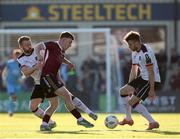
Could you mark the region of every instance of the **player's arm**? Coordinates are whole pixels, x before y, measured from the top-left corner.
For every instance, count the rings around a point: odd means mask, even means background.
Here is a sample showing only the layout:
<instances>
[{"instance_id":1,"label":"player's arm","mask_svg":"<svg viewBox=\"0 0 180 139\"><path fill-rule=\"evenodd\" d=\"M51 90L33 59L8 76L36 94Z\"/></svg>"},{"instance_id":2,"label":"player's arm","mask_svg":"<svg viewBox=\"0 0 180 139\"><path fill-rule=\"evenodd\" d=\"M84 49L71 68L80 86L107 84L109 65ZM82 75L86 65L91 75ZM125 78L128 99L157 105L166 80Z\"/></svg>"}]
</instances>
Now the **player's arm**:
<instances>
[{"instance_id":1,"label":"player's arm","mask_svg":"<svg viewBox=\"0 0 180 139\"><path fill-rule=\"evenodd\" d=\"M7 67L6 65L2 72L2 77L3 81L5 81L7 76Z\"/></svg>"},{"instance_id":2,"label":"player's arm","mask_svg":"<svg viewBox=\"0 0 180 139\"><path fill-rule=\"evenodd\" d=\"M44 43L38 43L34 48L35 52L37 56L38 61L43 61L43 57L40 52L41 50L45 50L45 46Z\"/></svg>"},{"instance_id":3,"label":"player's arm","mask_svg":"<svg viewBox=\"0 0 180 139\"><path fill-rule=\"evenodd\" d=\"M129 81L127 82L130 82L135 79L137 78L138 70L138 62L136 54L132 52L132 56L131 54L132 58L132 64L130 73L129 77Z\"/></svg>"},{"instance_id":4,"label":"player's arm","mask_svg":"<svg viewBox=\"0 0 180 139\"><path fill-rule=\"evenodd\" d=\"M149 77L150 89L149 94L149 98L153 100L155 97L154 83L155 81L154 76L153 63L152 65L148 65L147 68Z\"/></svg>"},{"instance_id":5,"label":"player's arm","mask_svg":"<svg viewBox=\"0 0 180 139\"><path fill-rule=\"evenodd\" d=\"M65 57L64 56L63 63L67 64L69 69L74 69L75 67L75 65L69 60Z\"/></svg>"},{"instance_id":6,"label":"player's arm","mask_svg":"<svg viewBox=\"0 0 180 139\"><path fill-rule=\"evenodd\" d=\"M32 75L31 74L37 70L41 70L42 66L42 63L38 62L40 63L38 63L32 67L25 66L25 65L21 67L21 69L22 73L27 77Z\"/></svg>"},{"instance_id":7,"label":"player's arm","mask_svg":"<svg viewBox=\"0 0 180 139\"><path fill-rule=\"evenodd\" d=\"M136 64L132 64L131 69L131 71L129 77L129 81L127 82L130 82L135 79L137 78L138 70L138 65Z\"/></svg>"},{"instance_id":8,"label":"player's arm","mask_svg":"<svg viewBox=\"0 0 180 139\"><path fill-rule=\"evenodd\" d=\"M148 54L145 54L146 66L148 73L150 86L149 97L150 99L154 99L155 97L155 92L154 88L155 76L154 78L155 74L154 76L153 64L151 60L151 59Z\"/></svg>"},{"instance_id":9,"label":"player's arm","mask_svg":"<svg viewBox=\"0 0 180 139\"><path fill-rule=\"evenodd\" d=\"M65 83L61 77L60 75L60 71L58 71L57 77L58 81L62 82L65 86Z\"/></svg>"},{"instance_id":10,"label":"player's arm","mask_svg":"<svg viewBox=\"0 0 180 139\"><path fill-rule=\"evenodd\" d=\"M154 80L154 74L153 65L148 65L150 66L147 66L148 73L149 75L150 89L151 90L154 92L154 82L155 78Z\"/></svg>"}]
</instances>

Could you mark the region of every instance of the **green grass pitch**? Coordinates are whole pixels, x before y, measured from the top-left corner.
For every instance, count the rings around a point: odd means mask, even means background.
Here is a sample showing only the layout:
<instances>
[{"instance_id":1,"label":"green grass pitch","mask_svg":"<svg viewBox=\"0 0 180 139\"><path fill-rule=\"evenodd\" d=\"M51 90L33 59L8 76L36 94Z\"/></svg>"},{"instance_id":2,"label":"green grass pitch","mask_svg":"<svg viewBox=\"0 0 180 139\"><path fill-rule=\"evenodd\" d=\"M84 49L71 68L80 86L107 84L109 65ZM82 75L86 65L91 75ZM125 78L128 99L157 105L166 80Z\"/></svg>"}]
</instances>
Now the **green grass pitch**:
<instances>
[{"instance_id":1,"label":"green grass pitch","mask_svg":"<svg viewBox=\"0 0 180 139\"><path fill-rule=\"evenodd\" d=\"M34 114L26 113L27 114L19 113L15 114L13 117L9 117L6 113L0 113L0 138L37 138L74 138L82 139L85 138L112 138L170 138L168 139L176 138L180 138L180 114L153 114L153 116L160 124L160 128L152 131L146 131L147 125L148 124L146 120L138 114L133 114L133 118L135 123L133 126L118 126L114 129L107 129L104 124L104 119L109 114L98 114L99 117L97 121L94 121L84 113L83 116L90 121L96 126L90 129L77 125L75 118L71 114L67 113L55 113L52 118L52 119L56 121L58 125L50 132L41 132L39 129L41 122L41 120L33 115ZM112 114L118 117L118 119L122 119L124 115L120 114Z\"/></svg>"}]
</instances>

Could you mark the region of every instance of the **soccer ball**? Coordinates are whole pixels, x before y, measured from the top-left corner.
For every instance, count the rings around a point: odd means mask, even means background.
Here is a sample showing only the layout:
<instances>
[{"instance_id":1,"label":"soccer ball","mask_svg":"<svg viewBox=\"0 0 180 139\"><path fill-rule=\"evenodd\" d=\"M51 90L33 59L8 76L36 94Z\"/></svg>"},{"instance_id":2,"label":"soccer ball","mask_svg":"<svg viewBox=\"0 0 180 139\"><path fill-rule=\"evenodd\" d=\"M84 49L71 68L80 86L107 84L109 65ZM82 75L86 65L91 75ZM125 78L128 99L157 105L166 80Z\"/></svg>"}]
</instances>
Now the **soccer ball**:
<instances>
[{"instance_id":1,"label":"soccer ball","mask_svg":"<svg viewBox=\"0 0 180 139\"><path fill-rule=\"evenodd\" d=\"M119 121L118 120L116 116L112 115L108 115L105 119L104 123L106 127L111 129L115 128L118 124Z\"/></svg>"}]
</instances>

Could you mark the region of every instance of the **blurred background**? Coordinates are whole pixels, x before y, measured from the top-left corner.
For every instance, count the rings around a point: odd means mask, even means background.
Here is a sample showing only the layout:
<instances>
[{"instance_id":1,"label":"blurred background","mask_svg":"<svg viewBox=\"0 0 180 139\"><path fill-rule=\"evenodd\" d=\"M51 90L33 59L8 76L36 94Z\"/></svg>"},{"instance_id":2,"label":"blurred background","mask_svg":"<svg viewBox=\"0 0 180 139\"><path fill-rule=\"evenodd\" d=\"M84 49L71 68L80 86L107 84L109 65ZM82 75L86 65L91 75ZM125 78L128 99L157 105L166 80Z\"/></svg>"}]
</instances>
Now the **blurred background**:
<instances>
[{"instance_id":1,"label":"blurred background","mask_svg":"<svg viewBox=\"0 0 180 139\"><path fill-rule=\"evenodd\" d=\"M0 0L0 112L6 112L8 97L5 84L1 76L7 60L11 58L11 53L14 48L18 48L17 39L23 35L31 36L33 44L44 41L53 40L57 40L62 30L72 31L75 34L76 38L72 48L68 51L66 55L76 66L76 70L69 70L65 64L60 69L62 77L66 83L67 88L93 110L99 112L123 112L123 107L118 92L119 88L123 86L128 81L131 65L131 53L123 41L123 36L131 30L138 31L142 36L143 43L150 43L155 53L158 63L162 81L162 85L157 91L157 98L152 102L147 99L144 103L151 112L180 112L180 91L180 0L82 0L65 0L48 0L44 1L40 0ZM28 104L34 82L31 78L22 78L20 85L21 89L18 95L18 112L29 112ZM57 111L64 112L65 110L63 103L61 103Z\"/></svg>"}]
</instances>

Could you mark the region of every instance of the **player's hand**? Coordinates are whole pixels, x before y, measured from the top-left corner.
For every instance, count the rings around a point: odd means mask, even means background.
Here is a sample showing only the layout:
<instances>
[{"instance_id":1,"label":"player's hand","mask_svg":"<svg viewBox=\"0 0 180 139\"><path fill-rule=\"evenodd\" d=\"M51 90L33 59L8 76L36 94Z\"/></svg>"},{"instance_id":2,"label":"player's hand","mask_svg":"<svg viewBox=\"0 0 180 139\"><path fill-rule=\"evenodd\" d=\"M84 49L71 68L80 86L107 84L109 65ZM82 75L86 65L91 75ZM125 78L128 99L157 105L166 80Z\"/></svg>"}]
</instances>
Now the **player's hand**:
<instances>
[{"instance_id":1,"label":"player's hand","mask_svg":"<svg viewBox=\"0 0 180 139\"><path fill-rule=\"evenodd\" d=\"M43 70L42 69L44 65L44 62L42 61L37 61L39 62L35 65L35 69L39 70Z\"/></svg>"},{"instance_id":2,"label":"player's hand","mask_svg":"<svg viewBox=\"0 0 180 139\"><path fill-rule=\"evenodd\" d=\"M39 61L43 61L43 56L39 55L37 57L38 62Z\"/></svg>"},{"instance_id":3,"label":"player's hand","mask_svg":"<svg viewBox=\"0 0 180 139\"><path fill-rule=\"evenodd\" d=\"M148 96L148 97L152 102L156 97L154 89L150 89Z\"/></svg>"},{"instance_id":4,"label":"player's hand","mask_svg":"<svg viewBox=\"0 0 180 139\"><path fill-rule=\"evenodd\" d=\"M74 64L70 62L68 65L68 68L71 69L75 69L75 65Z\"/></svg>"}]
</instances>

